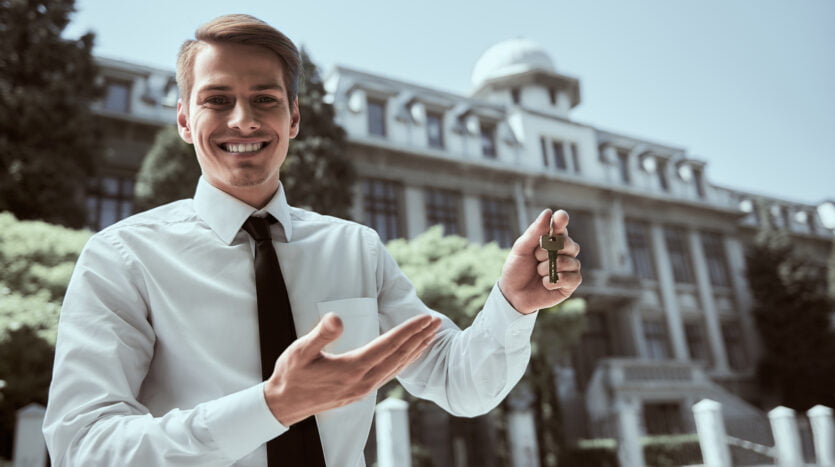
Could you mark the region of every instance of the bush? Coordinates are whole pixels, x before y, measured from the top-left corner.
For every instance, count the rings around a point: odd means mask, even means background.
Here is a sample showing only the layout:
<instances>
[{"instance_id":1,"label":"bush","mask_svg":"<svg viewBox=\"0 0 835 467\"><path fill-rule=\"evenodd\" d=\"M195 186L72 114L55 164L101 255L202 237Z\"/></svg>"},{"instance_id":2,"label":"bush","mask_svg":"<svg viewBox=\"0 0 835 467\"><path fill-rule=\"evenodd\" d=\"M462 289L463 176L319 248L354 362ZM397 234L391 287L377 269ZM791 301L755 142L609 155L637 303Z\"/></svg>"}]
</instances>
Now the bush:
<instances>
[{"instance_id":1,"label":"bush","mask_svg":"<svg viewBox=\"0 0 835 467\"><path fill-rule=\"evenodd\" d=\"M581 440L578 444L566 447L561 451L558 464L560 466L575 467L618 467L617 450L617 444L615 440L609 439L597 439L595 440Z\"/></svg>"},{"instance_id":2,"label":"bush","mask_svg":"<svg viewBox=\"0 0 835 467\"><path fill-rule=\"evenodd\" d=\"M697 434L686 434L684 435L674 435L656 436L648 437L643 440L643 450L646 465L650 467L671 467L685 465L703 464L702 457Z\"/></svg>"}]
</instances>

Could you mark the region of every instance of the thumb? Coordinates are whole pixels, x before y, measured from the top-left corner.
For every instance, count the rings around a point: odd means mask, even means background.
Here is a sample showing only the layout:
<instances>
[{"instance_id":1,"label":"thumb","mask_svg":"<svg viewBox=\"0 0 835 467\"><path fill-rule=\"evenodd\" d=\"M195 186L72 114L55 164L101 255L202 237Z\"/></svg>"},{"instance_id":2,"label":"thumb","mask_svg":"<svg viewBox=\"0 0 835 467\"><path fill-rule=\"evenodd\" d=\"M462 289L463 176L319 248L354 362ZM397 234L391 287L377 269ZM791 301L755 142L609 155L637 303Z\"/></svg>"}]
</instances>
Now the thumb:
<instances>
[{"instance_id":1,"label":"thumb","mask_svg":"<svg viewBox=\"0 0 835 467\"><path fill-rule=\"evenodd\" d=\"M340 318L334 312L329 312L322 317L317 326L304 337L306 341L303 346L304 348L304 353L313 358L319 354L323 350L326 345L335 340L343 333L343 324Z\"/></svg>"},{"instance_id":2,"label":"thumb","mask_svg":"<svg viewBox=\"0 0 835 467\"><path fill-rule=\"evenodd\" d=\"M549 209L545 209L540 214L526 230L517 240L513 246L513 250L520 255L526 255L539 246L539 239L541 235L549 233L549 224L553 212Z\"/></svg>"}]
</instances>

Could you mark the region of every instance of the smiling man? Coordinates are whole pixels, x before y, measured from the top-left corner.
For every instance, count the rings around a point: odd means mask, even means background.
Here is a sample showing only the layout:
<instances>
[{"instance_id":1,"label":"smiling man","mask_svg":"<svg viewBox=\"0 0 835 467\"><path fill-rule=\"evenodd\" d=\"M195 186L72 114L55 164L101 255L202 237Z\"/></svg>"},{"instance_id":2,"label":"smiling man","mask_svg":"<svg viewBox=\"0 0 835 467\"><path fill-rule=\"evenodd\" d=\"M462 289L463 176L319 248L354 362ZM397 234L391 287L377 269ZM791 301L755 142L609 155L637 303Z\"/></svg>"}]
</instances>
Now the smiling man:
<instances>
[{"instance_id":1,"label":"smiling man","mask_svg":"<svg viewBox=\"0 0 835 467\"><path fill-rule=\"evenodd\" d=\"M567 213L544 211L515 243L496 285L472 326L464 331L422 303L373 230L361 225L288 206L279 179L290 141L298 134L300 118L296 96L300 63L298 51L289 39L266 23L247 15L228 15L207 23L181 48L176 71L181 94L177 122L182 139L193 144L203 173L193 199L178 201L129 218L93 235L79 258L62 309L44 432L54 465L183 466L362 466L362 451L370 429L377 388L395 376L410 393L433 401L456 416L476 416L496 407L523 375L530 355L530 337L537 311L565 300L581 282L578 245L567 237ZM550 229L566 238L555 265L560 282L550 282L548 254L537 243Z\"/></svg>"}]
</instances>

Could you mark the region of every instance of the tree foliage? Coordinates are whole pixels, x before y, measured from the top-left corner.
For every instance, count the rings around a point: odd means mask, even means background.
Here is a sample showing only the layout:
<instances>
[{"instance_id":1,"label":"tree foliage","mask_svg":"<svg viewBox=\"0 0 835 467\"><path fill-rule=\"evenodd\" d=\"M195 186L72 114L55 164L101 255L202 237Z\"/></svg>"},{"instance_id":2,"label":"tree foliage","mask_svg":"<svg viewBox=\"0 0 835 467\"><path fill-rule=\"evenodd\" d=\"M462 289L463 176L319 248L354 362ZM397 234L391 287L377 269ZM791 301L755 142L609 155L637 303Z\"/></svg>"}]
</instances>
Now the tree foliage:
<instances>
[{"instance_id":1,"label":"tree foliage","mask_svg":"<svg viewBox=\"0 0 835 467\"><path fill-rule=\"evenodd\" d=\"M305 207L324 214L347 217L352 203L352 188L356 174L344 154L346 136L344 130L335 123L333 107L324 101L325 90L316 66L302 50L304 73L299 92L299 102L301 118L299 135L291 142L287 158L281 168L281 178L289 202L293 205ZM174 127L161 130L153 146L145 158L139 173L135 190L135 203L137 210L144 210L193 195L195 185L200 173L193 147L180 139Z\"/></svg>"},{"instance_id":2,"label":"tree foliage","mask_svg":"<svg viewBox=\"0 0 835 467\"><path fill-rule=\"evenodd\" d=\"M89 104L101 93L95 84L97 71L92 58L93 34L89 32L75 41L60 37L74 9L74 0L2 0L0 11L0 211L10 211L21 219L40 219L71 226L82 226L86 218L83 195L86 181L93 172L97 155L96 132Z\"/></svg>"},{"instance_id":3,"label":"tree foliage","mask_svg":"<svg viewBox=\"0 0 835 467\"><path fill-rule=\"evenodd\" d=\"M482 307L499 276L508 251L500 249L495 243L476 245L459 236L444 236L441 226L435 226L412 240L398 239L388 243L387 248L414 285L418 295L429 307L446 315L462 328L469 326ZM520 390L530 390L533 397L533 410L537 426L537 440L540 450L540 466L556 465L558 453L563 443L561 414L556 387L555 365L578 340L585 329L585 300L571 299L555 307L540 311L534 331L531 362L519 386ZM510 452L503 441L494 449L498 456L508 462ZM492 418L500 424L505 420L506 407L504 403L498 410L502 413ZM498 432L504 432L505 427L499 425ZM404 394L398 390L396 394Z\"/></svg>"},{"instance_id":4,"label":"tree foliage","mask_svg":"<svg viewBox=\"0 0 835 467\"><path fill-rule=\"evenodd\" d=\"M753 313L764 344L764 354L758 366L758 375L761 381L775 392L781 404L803 412L818 403L832 407L835 402L835 334L832 329L833 304L827 293L824 268L805 258L800 257L794 250L790 239L784 233L762 232L747 253L747 276L754 300Z\"/></svg>"},{"instance_id":5,"label":"tree foliage","mask_svg":"<svg viewBox=\"0 0 835 467\"><path fill-rule=\"evenodd\" d=\"M157 133L154 144L144 158L138 174L134 191L134 203L136 211L142 211L174 201L192 196L201 171L195 153L193 146L182 140L178 133L176 126L172 125L162 129Z\"/></svg>"},{"instance_id":6,"label":"tree foliage","mask_svg":"<svg viewBox=\"0 0 835 467\"><path fill-rule=\"evenodd\" d=\"M52 366L53 350L60 307L76 260L91 232L74 230L37 221L19 221L9 213L0 213L0 457L9 457L16 411L32 402L45 404Z\"/></svg>"}]
</instances>

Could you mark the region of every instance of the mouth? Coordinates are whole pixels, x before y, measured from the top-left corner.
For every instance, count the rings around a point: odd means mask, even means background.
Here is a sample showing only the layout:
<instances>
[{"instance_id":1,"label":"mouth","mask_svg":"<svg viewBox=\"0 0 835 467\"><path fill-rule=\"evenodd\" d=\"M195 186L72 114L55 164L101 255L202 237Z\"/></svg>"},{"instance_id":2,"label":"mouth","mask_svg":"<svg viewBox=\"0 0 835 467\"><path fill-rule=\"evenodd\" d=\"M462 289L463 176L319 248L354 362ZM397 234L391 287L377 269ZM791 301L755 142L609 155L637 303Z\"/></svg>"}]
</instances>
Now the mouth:
<instances>
[{"instance_id":1,"label":"mouth","mask_svg":"<svg viewBox=\"0 0 835 467\"><path fill-rule=\"evenodd\" d=\"M269 145L269 142L254 142L250 143L222 143L218 146L223 150L228 153L239 154L248 154L255 153L261 150Z\"/></svg>"}]
</instances>

